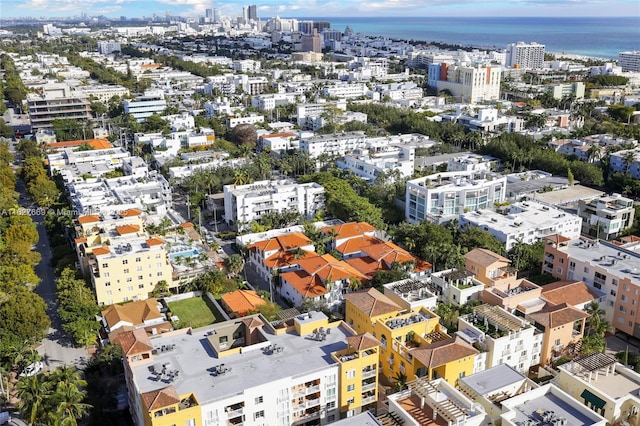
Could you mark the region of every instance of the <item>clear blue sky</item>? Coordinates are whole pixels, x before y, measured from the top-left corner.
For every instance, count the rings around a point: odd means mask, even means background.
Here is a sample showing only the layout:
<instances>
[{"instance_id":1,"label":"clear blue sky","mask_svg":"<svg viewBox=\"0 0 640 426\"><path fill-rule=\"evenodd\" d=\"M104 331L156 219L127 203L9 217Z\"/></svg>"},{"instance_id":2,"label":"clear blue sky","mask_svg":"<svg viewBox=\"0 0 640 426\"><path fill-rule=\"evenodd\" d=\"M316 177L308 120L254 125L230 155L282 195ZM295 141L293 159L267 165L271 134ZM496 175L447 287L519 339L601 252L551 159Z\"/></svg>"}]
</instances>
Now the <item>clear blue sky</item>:
<instances>
[{"instance_id":1,"label":"clear blue sky","mask_svg":"<svg viewBox=\"0 0 640 426\"><path fill-rule=\"evenodd\" d=\"M18 0L0 0L0 17L31 16L35 17L60 16L73 16L83 13L116 17L123 15L129 17L151 16L155 13L163 16L167 12L173 15L189 16L194 17L203 16L205 8L219 8L224 16L240 16L243 6L254 4L258 6L258 14L263 20L276 15L283 17L414 16L529 16L554 17L589 16L636 16L640 19L640 0L420 0L255 0L246 2L230 0Z\"/></svg>"}]
</instances>

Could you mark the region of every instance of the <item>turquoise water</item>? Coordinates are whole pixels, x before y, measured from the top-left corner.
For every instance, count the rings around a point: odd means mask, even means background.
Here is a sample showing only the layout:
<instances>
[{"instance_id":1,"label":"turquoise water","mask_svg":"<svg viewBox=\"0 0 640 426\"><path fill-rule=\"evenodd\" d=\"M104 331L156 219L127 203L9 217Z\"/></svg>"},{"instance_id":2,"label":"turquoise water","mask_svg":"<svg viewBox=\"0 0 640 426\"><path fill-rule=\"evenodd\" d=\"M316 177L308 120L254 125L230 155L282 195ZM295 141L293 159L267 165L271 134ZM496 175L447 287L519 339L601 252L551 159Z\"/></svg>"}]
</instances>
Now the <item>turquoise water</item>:
<instances>
[{"instance_id":1,"label":"turquoise water","mask_svg":"<svg viewBox=\"0 0 640 426\"><path fill-rule=\"evenodd\" d=\"M640 15L630 17L606 18L579 17L575 18L508 17L490 18L394 17L348 17L308 18L316 20L325 20L331 22L331 28L344 31L347 25L355 32L386 37L417 40L469 46L505 48L508 43L520 41L530 42L534 41L545 45L548 52L564 52L572 54L605 58L617 58L619 52L625 51L640 50Z\"/></svg>"},{"instance_id":2,"label":"turquoise water","mask_svg":"<svg viewBox=\"0 0 640 426\"><path fill-rule=\"evenodd\" d=\"M170 260L174 260L178 257L182 257L184 259L195 256L198 256L201 252L202 254L202 250L198 249L194 249L189 248L185 249L182 249L174 252L172 248L169 254L169 256Z\"/></svg>"}]
</instances>

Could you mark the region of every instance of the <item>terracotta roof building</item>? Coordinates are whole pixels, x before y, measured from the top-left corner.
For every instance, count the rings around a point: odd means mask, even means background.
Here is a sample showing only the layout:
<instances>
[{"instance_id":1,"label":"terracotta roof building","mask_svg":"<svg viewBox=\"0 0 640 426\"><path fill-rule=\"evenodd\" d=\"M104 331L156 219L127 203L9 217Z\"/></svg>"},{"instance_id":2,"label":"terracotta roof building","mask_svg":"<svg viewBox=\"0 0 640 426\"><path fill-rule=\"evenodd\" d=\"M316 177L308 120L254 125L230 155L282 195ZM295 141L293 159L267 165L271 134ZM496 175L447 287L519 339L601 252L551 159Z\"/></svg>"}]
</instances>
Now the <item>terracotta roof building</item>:
<instances>
[{"instance_id":1,"label":"terracotta roof building","mask_svg":"<svg viewBox=\"0 0 640 426\"><path fill-rule=\"evenodd\" d=\"M260 306L266 305L267 302L254 290L237 290L229 293L225 293L221 298L222 304L229 314L230 318L242 317L252 313L258 312Z\"/></svg>"}]
</instances>

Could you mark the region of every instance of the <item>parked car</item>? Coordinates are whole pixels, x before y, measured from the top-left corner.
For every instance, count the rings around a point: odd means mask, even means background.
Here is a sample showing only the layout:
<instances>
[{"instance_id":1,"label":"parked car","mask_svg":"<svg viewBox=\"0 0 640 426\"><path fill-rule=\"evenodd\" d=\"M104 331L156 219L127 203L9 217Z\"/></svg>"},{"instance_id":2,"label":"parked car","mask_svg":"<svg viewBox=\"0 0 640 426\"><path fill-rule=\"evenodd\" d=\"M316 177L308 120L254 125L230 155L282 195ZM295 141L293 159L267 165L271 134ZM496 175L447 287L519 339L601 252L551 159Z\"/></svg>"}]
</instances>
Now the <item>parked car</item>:
<instances>
[{"instance_id":1,"label":"parked car","mask_svg":"<svg viewBox=\"0 0 640 426\"><path fill-rule=\"evenodd\" d=\"M42 362L38 361L33 363L26 367L20 375L20 377L28 377L33 376L37 374L42 370L44 366Z\"/></svg>"}]
</instances>

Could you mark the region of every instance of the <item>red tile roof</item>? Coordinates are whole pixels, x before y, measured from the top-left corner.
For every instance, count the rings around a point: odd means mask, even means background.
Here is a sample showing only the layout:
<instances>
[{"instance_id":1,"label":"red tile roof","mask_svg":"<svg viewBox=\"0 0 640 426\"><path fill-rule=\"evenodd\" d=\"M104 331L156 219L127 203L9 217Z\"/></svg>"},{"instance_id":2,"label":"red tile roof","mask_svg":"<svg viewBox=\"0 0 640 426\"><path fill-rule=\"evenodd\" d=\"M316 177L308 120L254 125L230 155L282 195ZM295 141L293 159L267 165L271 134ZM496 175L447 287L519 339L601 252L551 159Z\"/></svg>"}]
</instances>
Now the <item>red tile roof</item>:
<instances>
[{"instance_id":1,"label":"red tile roof","mask_svg":"<svg viewBox=\"0 0 640 426\"><path fill-rule=\"evenodd\" d=\"M601 296L583 282L581 281L560 281L542 286L542 298L554 305L558 305L564 303L573 306L584 304L597 299Z\"/></svg>"},{"instance_id":2,"label":"red tile roof","mask_svg":"<svg viewBox=\"0 0 640 426\"><path fill-rule=\"evenodd\" d=\"M382 315L395 313L403 310L400 306L383 294L374 288L366 290L344 294L343 298L351 303L365 315L372 318Z\"/></svg>"},{"instance_id":3,"label":"red tile roof","mask_svg":"<svg viewBox=\"0 0 640 426\"><path fill-rule=\"evenodd\" d=\"M248 250L259 250L264 252L276 250L282 250L287 251L312 244L312 241L307 236L300 232L296 232L285 235L283 235L266 240L259 241L249 245Z\"/></svg>"},{"instance_id":4,"label":"red tile roof","mask_svg":"<svg viewBox=\"0 0 640 426\"><path fill-rule=\"evenodd\" d=\"M127 322L134 326L138 326L144 324L145 321L163 317L158 308L158 303L155 297L140 301L136 301L122 305L114 304L102 311L102 316L106 321L109 327L110 328L122 321Z\"/></svg>"},{"instance_id":5,"label":"red tile roof","mask_svg":"<svg viewBox=\"0 0 640 426\"><path fill-rule=\"evenodd\" d=\"M114 148L111 144L107 139L101 138L94 139L80 140L65 141L47 144L45 146L46 149L53 149L53 150L71 147L77 147L85 143L97 150L101 149L105 149Z\"/></svg>"},{"instance_id":6,"label":"red tile roof","mask_svg":"<svg viewBox=\"0 0 640 426\"><path fill-rule=\"evenodd\" d=\"M142 211L138 209L132 208L120 212L120 216L123 217L137 216L141 215Z\"/></svg>"},{"instance_id":7,"label":"red tile roof","mask_svg":"<svg viewBox=\"0 0 640 426\"><path fill-rule=\"evenodd\" d=\"M266 301L254 290L237 290L232 292L222 295L222 300L227 307L234 313L241 317L246 315L253 311L257 311L259 306L266 305Z\"/></svg>"},{"instance_id":8,"label":"red tile roof","mask_svg":"<svg viewBox=\"0 0 640 426\"><path fill-rule=\"evenodd\" d=\"M458 336L444 340L435 342L424 347L416 348L409 351L413 357L428 368L436 368L442 366L460 359L475 355L480 352Z\"/></svg>"},{"instance_id":9,"label":"red tile roof","mask_svg":"<svg viewBox=\"0 0 640 426\"><path fill-rule=\"evenodd\" d=\"M121 345L123 350L123 354L127 356L148 352L150 352L154 349L149 338L144 329L135 330L117 334L116 342L113 342Z\"/></svg>"},{"instance_id":10,"label":"red tile roof","mask_svg":"<svg viewBox=\"0 0 640 426\"><path fill-rule=\"evenodd\" d=\"M99 256L109 254L110 252L109 248L107 247L97 247L93 249L92 252L95 256Z\"/></svg>"},{"instance_id":11,"label":"red tile roof","mask_svg":"<svg viewBox=\"0 0 640 426\"><path fill-rule=\"evenodd\" d=\"M168 387L158 390L147 392L141 394L142 399L145 406L149 412L174 405L179 403L180 399L177 392L173 386L168 386Z\"/></svg>"},{"instance_id":12,"label":"red tile roof","mask_svg":"<svg viewBox=\"0 0 640 426\"><path fill-rule=\"evenodd\" d=\"M382 243L382 241L374 237L365 235L353 238L352 238L343 243L336 247L337 251L343 254L349 254L356 253L360 252L363 248L376 244Z\"/></svg>"},{"instance_id":13,"label":"red tile roof","mask_svg":"<svg viewBox=\"0 0 640 426\"><path fill-rule=\"evenodd\" d=\"M162 245L164 242L165 241L160 238L151 238L146 240L147 245L150 246Z\"/></svg>"},{"instance_id":14,"label":"red tile roof","mask_svg":"<svg viewBox=\"0 0 640 426\"><path fill-rule=\"evenodd\" d=\"M138 225L121 225L123 226L118 226L116 227L116 231L119 235L123 235L127 234L136 233L140 230Z\"/></svg>"},{"instance_id":15,"label":"red tile roof","mask_svg":"<svg viewBox=\"0 0 640 426\"><path fill-rule=\"evenodd\" d=\"M264 265L272 269L278 269L293 265L298 264L300 260L305 258L317 256L318 255L314 252L307 251L302 249L301 253L297 253L297 251L279 251L270 256L263 261Z\"/></svg>"},{"instance_id":16,"label":"red tile roof","mask_svg":"<svg viewBox=\"0 0 640 426\"><path fill-rule=\"evenodd\" d=\"M96 215L85 215L87 216L82 216L78 217L78 222L81 224L89 223L100 222L100 217Z\"/></svg>"},{"instance_id":17,"label":"red tile roof","mask_svg":"<svg viewBox=\"0 0 640 426\"><path fill-rule=\"evenodd\" d=\"M545 329L556 328L563 325L571 325L576 321L589 317L589 314L585 312L564 303L558 305L545 307L543 310L533 313L529 315L531 319L545 327Z\"/></svg>"},{"instance_id":18,"label":"red tile roof","mask_svg":"<svg viewBox=\"0 0 640 426\"><path fill-rule=\"evenodd\" d=\"M509 259L502 256L489 250L482 248L475 248L464 255L465 259L469 260L473 262L482 266L487 267L491 265L496 262L500 262L511 263Z\"/></svg>"},{"instance_id":19,"label":"red tile roof","mask_svg":"<svg viewBox=\"0 0 640 426\"><path fill-rule=\"evenodd\" d=\"M347 344L352 348L358 351L366 350L380 345L380 342L370 333L366 332L366 333L359 335L354 336L350 336L346 338Z\"/></svg>"}]
</instances>

